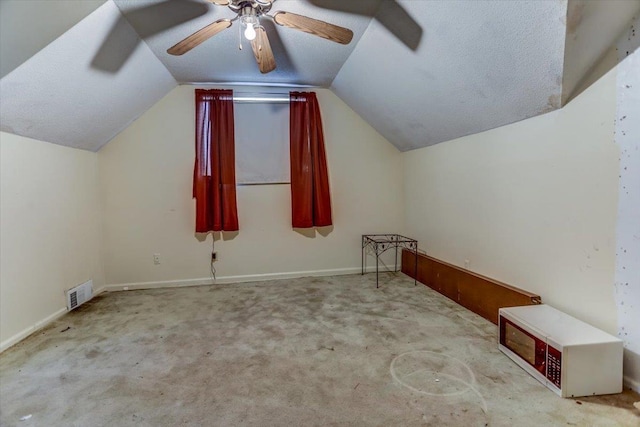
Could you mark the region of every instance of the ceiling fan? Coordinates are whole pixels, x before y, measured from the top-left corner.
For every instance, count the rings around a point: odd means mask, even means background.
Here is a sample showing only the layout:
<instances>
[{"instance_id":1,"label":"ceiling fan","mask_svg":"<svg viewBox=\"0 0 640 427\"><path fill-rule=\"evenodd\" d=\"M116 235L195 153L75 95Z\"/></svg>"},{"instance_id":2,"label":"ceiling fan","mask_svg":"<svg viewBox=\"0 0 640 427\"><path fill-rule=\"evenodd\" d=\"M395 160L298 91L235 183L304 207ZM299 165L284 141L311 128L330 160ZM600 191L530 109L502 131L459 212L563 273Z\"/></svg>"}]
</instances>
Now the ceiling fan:
<instances>
[{"instance_id":1,"label":"ceiling fan","mask_svg":"<svg viewBox=\"0 0 640 427\"><path fill-rule=\"evenodd\" d=\"M308 17L289 12L279 11L271 15L267 14L276 0L206 0L216 5L229 7L237 16L231 19L226 18L218 20L193 33L167 50L170 55L180 55L184 54L208 39L231 26L233 22L239 20L244 32L245 38L251 42L252 48L261 73L268 73L276 69L276 62L265 29L260 23L261 19L270 19L279 25L295 29L342 44L349 44L353 37L353 32L349 29Z\"/></svg>"}]
</instances>

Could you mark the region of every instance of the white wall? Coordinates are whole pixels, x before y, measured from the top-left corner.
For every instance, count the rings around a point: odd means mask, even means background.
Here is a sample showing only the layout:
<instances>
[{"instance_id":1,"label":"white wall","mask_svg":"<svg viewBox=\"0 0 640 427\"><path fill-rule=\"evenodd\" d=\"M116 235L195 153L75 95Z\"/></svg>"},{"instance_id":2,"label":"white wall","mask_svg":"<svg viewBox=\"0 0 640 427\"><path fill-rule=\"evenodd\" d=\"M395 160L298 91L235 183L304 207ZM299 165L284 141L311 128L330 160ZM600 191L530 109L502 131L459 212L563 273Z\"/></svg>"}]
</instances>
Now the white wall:
<instances>
[{"instance_id":1,"label":"white wall","mask_svg":"<svg viewBox=\"0 0 640 427\"><path fill-rule=\"evenodd\" d=\"M614 298L615 240L619 168L618 149L614 142L615 92L616 75L614 71L607 74L562 109L514 124L404 154L407 233L420 241L420 246L431 255L459 266L469 260L471 270L541 295L544 302L613 334L617 333L617 309Z\"/></svg>"},{"instance_id":2,"label":"white wall","mask_svg":"<svg viewBox=\"0 0 640 427\"><path fill-rule=\"evenodd\" d=\"M618 43L618 52L620 63L617 69L617 110L615 130L615 138L620 150L620 171L616 258L616 298L618 305L619 335L625 344L625 373L629 383L632 383L635 390L640 392L640 49L636 50L640 44L640 36L635 29L640 21L640 15L636 15Z\"/></svg>"},{"instance_id":3,"label":"white wall","mask_svg":"<svg viewBox=\"0 0 640 427\"><path fill-rule=\"evenodd\" d=\"M237 190L240 231L235 238L215 241L220 260L216 263L217 278L243 280L258 275L321 271L325 273L359 271L361 233L399 232L403 229L402 155L329 90L317 90L323 116L332 198L334 230L326 236L305 237L291 229L290 185L241 186ZM146 282L164 282L183 284L206 282L210 276L211 235L203 243L194 234L194 203L191 192L194 151L194 86L182 86L175 89L100 151L99 156L101 197L104 203L104 255L107 284L138 284ZM160 253L161 264L153 265L153 253ZM249 123L250 118L236 117Z\"/></svg>"},{"instance_id":4,"label":"white wall","mask_svg":"<svg viewBox=\"0 0 640 427\"><path fill-rule=\"evenodd\" d=\"M1 184L0 201L1 230L0 247L0 351L30 333L47 319L63 313L65 309L65 290L90 279L94 279L94 290L104 285L100 251L101 244L100 213L98 199L97 154L34 140L6 133L0 133Z\"/></svg>"}]
</instances>

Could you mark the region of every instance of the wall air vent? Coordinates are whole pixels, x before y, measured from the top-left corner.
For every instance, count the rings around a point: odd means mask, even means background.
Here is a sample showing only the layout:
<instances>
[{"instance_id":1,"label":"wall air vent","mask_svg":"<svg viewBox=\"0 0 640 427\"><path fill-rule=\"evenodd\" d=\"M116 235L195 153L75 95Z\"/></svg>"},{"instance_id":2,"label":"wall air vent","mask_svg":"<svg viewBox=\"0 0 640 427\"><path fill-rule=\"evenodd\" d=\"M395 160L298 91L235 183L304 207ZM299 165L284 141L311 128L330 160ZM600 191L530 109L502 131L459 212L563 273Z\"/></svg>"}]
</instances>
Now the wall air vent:
<instances>
[{"instance_id":1,"label":"wall air vent","mask_svg":"<svg viewBox=\"0 0 640 427\"><path fill-rule=\"evenodd\" d=\"M93 295L93 286L92 280L88 281L66 291L67 306L68 312L76 308L85 302L91 299Z\"/></svg>"}]
</instances>

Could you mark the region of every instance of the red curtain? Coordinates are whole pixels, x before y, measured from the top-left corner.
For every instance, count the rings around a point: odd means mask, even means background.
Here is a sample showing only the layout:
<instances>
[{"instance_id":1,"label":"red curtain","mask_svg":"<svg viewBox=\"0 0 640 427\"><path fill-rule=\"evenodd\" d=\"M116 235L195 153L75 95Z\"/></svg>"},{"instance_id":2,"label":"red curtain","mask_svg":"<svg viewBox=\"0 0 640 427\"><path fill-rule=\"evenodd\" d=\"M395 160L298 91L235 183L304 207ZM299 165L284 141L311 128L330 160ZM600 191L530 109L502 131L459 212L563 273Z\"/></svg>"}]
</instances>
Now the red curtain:
<instances>
[{"instance_id":1,"label":"red curtain","mask_svg":"<svg viewBox=\"0 0 640 427\"><path fill-rule=\"evenodd\" d=\"M332 225L330 193L328 174L320 109L314 92L290 92L290 152L292 211L292 222L294 228L305 228L327 226Z\"/></svg>"},{"instance_id":2,"label":"red curtain","mask_svg":"<svg viewBox=\"0 0 640 427\"><path fill-rule=\"evenodd\" d=\"M223 231L235 231L239 229L237 213L235 169L233 90L209 90L195 89L196 115L195 158L193 185L193 196L196 200L196 232Z\"/></svg>"}]
</instances>

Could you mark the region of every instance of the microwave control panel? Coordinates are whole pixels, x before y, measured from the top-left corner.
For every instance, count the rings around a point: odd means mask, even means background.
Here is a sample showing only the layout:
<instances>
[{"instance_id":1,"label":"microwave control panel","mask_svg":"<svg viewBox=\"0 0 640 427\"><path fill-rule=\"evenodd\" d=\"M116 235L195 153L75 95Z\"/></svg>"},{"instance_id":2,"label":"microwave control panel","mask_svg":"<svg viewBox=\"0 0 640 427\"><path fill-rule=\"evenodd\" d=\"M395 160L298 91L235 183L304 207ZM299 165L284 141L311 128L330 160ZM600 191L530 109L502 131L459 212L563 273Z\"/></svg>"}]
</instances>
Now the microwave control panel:
<instances>
[{"instance_id":1,"label":"microwave control panel","mask_svg":"<svg viewBox=\"0 0 640 427\"><path fill-rule=\"evenodd\" d=\"M547 373L546 378L552 383L559 389L561 388L561 376L562 354L560 351L549 345L547 347L547 361L546 365L547 369Z\"/></svg>"}]
</instances>

